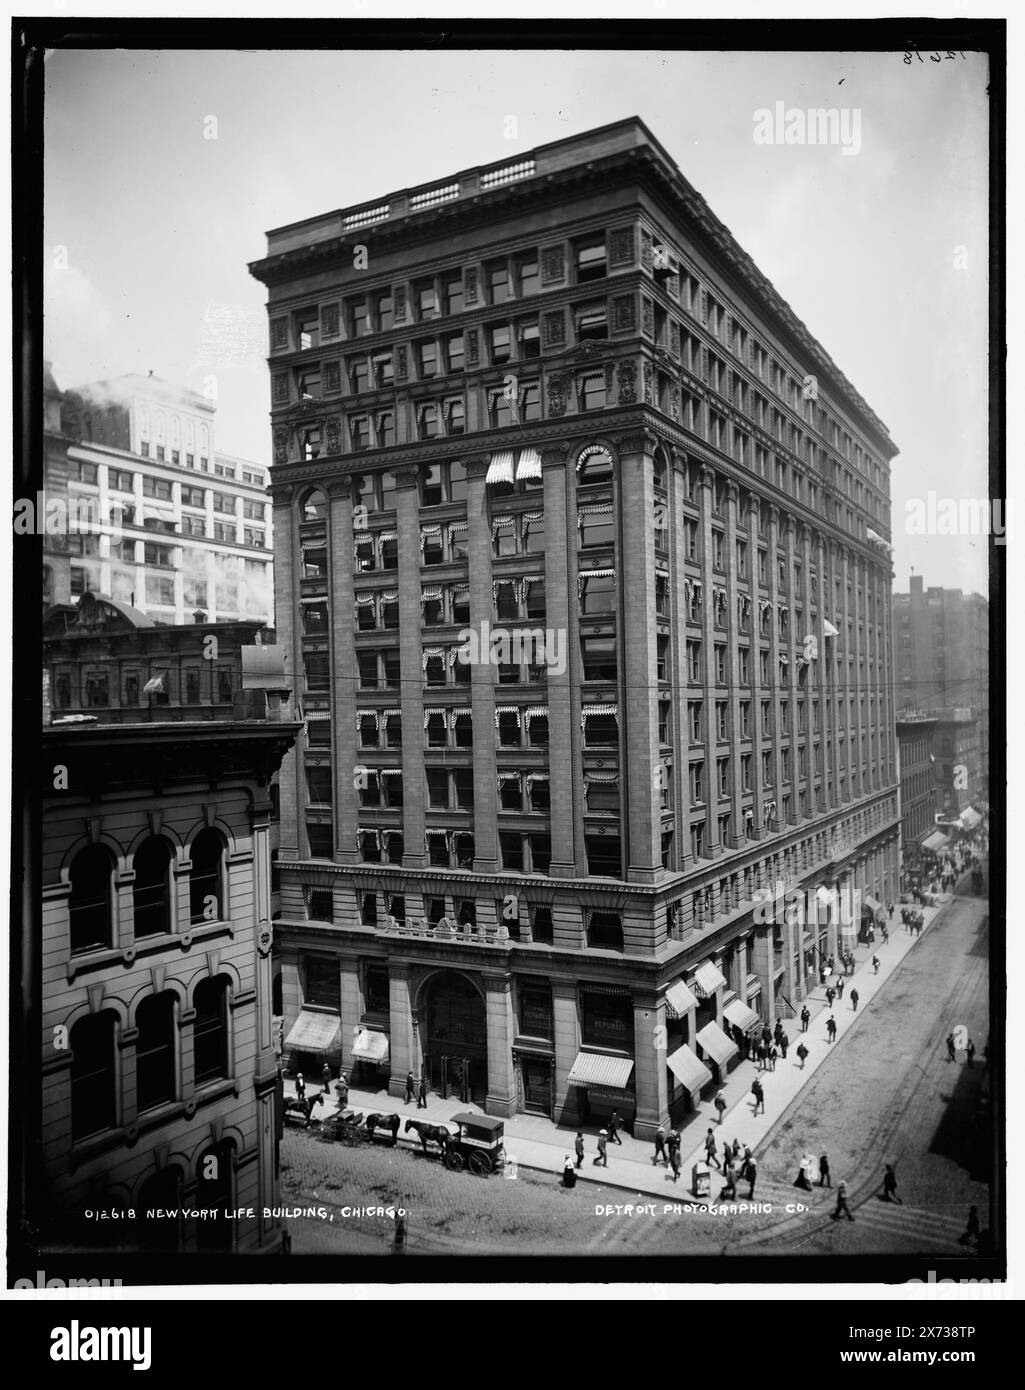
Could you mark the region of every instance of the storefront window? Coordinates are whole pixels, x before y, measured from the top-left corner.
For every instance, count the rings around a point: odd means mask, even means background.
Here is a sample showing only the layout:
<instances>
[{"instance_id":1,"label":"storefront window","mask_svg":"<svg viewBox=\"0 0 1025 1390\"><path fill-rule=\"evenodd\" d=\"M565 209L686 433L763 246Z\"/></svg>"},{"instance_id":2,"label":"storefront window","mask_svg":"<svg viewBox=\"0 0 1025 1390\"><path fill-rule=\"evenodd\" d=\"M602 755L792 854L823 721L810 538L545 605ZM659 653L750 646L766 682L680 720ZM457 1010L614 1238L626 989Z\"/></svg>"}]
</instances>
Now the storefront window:
<instances>
[{"instance_id":1,"label":"storefront window","mask_svg":"<svg viewBox=\"0 0 1025 1390\"><path fill-rule=\"evenodd\" d=\"M311 1005L340 1010L341 997L339 964L337 960L330 958L307 956L305 960L305 993L304 1002Z\"/></svg>"},{"instance_id":2,"label":"storefront window","mask_svg":"<svg viewBox=\"0 0 1025 1390\"><path fill-rule=\"evenodd\" d=\"M365 1003L367 1011L374 1012L388 1012L390 1007L390 1000L389 979L387 967L377 965L367 966L365 981Z\"/></svg>"},{"instance_id":3,"label":"storefront window","mask_svg":"<svg viewBox=\"0 0 1025 1390\"><path fill-rule=\"evenodd\" d=\"M626 995L591 994L584 992L582 1007L582 1040L585 1045L618 1048L627 1051L633 1051L633 1010L631 998Z\"/></svg>"},{"instance_id":4,"label":"storefront window","mask_svg":"<svg viewBox=\"0 0 1025 1390\"><path fill-rule=\"evenodd\" d=\"M520 1013L519 1021L521 1034L526 1037L553 1039L552 1001L550 990L538 987L521 987L519 991Z\"/></svg>"}]
</instances>

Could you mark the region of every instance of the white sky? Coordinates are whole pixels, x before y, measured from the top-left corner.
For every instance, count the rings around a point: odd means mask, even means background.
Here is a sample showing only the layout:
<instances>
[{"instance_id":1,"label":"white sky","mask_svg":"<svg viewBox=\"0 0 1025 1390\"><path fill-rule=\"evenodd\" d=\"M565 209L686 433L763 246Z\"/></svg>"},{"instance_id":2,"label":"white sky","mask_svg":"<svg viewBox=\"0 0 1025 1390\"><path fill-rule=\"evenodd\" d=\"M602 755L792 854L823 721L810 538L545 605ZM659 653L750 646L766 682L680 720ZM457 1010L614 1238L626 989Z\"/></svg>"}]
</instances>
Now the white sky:
<instances>
[{"instance_id":1,"label":"white sky","mask_svg":"<svg viewBox=\"0 0 1025 1390\"><path fill-rule=\"evenodd\" d=\"M931 584L987 591L985 536L912 536L905 533L906 501L914 498L987 496L988 117L985 56L905 65L901 54L581 52L54 52L47 59L46 143L47 350L60 386L146 369L201 390L206 373L218 378L218 449L269 462L264 289L248 275L247 262L266 254L266 229L521 152L636 113L890 429L901 451L892 466L896 589L906 589L910 565ZM779 101L789 108L848 107L861 110L861 152L849 157L835 147L757 145L753 113ZM67 269L54 269L53 247L66 247ZM203 139L209 116L217 117L217 139ZM506 139L507 117L516 116L518 139Z\"/></svg>"}]
</instances>

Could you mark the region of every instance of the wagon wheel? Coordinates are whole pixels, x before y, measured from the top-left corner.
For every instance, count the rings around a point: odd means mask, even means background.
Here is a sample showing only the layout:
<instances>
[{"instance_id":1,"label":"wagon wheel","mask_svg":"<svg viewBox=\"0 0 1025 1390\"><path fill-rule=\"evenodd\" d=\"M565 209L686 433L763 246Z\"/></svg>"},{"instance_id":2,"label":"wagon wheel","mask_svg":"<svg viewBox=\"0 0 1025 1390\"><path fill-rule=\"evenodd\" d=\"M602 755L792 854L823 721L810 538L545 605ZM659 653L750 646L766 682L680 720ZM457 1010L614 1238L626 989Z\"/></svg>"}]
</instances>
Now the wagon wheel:
<instances>
[{"instance_id":1,"label":"wagon wheel","mask_svg":"<svg viewBox=\"0 0 1025 1390\"><path fill-rule=\"evenodd\" d=\"M453 1171L461 1171L464 1165L462 1156L456 1149L449 1149L444 1156L444 1162L446 1167Z\"/></svg>"},{"instance_id":2,"label":"wagon wheel","mask_svg":"<svg viewBox=\"0 0 1025 1390\"><path fill-rule=\"evenodd\" d=\"M470 1171L476 1175L481 1177L485 1177L489 1176L492 1170L492 1164L490 1158L485 1154L475 1150L469 1157L468 1164Z\"/></svg>"}]
</instances>

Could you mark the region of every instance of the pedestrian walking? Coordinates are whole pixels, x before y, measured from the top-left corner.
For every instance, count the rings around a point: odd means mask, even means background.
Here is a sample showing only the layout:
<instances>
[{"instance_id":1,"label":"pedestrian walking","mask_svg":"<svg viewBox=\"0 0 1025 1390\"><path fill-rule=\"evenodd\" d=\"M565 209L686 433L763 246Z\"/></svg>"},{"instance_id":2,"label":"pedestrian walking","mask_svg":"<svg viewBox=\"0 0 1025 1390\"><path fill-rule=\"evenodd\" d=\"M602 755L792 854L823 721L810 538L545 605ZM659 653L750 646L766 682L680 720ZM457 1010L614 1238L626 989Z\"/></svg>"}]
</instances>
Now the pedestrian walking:
<instances>
[{"instance_id":1,"label":"pedestrian walking","mask_svg":"<svg viewBox=\"0 0 1025 1390\"><path fill-rule=\"evenodd\" d=\"M322 1069L322 1084L323 1090L329 1094L331 1082L331 1069L329 1064L325 1062Z\"/></svg>"},{"instance_id":2,"label":"pedestrian walking","mask_svg":"<svg viewBox=\"0 0 1025 1390\"><path fill-rule=\"evenodd\" d=\"M773 1039L778 1046L783 1031L781 1021L777 1019L773 1034Z\"/></svg>"},{"instance_id":3,"label":"pedestrian walking","mask_svg":"<svg viewBox=\"0 0 1025 1390\"><path fill-rule=\"evenodd\" d=\"M705 1143L706 1162L710 1165L714 1163L716 1167L721 1169L722 1166L717 1156L716 1142L712 1128L708 1128Z\"/></svg>"},{"instance_id":4,"label":"pedestrian walking","mask_svg":"<svg viewBox=\"0 0 1025 1390\"><path fill-rule=\"evenodd\" d=\"M831 1219L836 1220L840 1218L841 1214L845 1214L848 1220L853 1222L855 1219L851 1213L847 1201L847 1191L846 1182L841 1180L837 1188L837 1204Z\"/></svg>"},{"instance_id":5,"label":"pedestrian walking","mask_svg":"<svg viewBox=\"0 0 1025 1390\"><path fill-rule=\"evenodd\" d=\"M607 1167L607 1143L608 1135L607 1130L603 1129L599 1132L598 1143L598 1153L594 1161L594 1165L601 1165Z\"/></svg>"},{"instance_id":6,"label":"pedestrian walking","mask_svg":"<svg viewBox=\"0 0 1025 1390\"><path fill-rule=\"evenodd\" d=\"M713 1103L718 1115L718 1122L721 1127L725 1113L727 1108L727 1104L720 1091L716 1096Z\"/></svg>"},{"instance_id":7,"label":"pedestrian walking","mask_svg":"<svg viewBox=\"0 0 1025 1390\"><path fill-rule=\"evenodd\" d=\"M300 1071L296 1077L295 1087L297 1100L305 1100L305 1083L303 1075Z\"/></svg>"},{"instance_id":8,"label":"pedestrian walking","mask_svg":"<svg viewBox=\"0 0 1025 1390\"><path fill-rule=\"evenodd\" d=\"M415 1078L413 1073L410 1069L407 1073L405 1084L405 1090L404 1103L407 1104L415 1097L417 1088Z\"/></svg>"},{"instance_id":9,"label":"pedestrian walking","mask_svg":"<svg viewBox=\"0 0 1025 1390\"><path fill-rule=\"evenodd\" d=\"M843 976L839 976L837 982L837 997L842 1000L845 984L845 980Z\"/></svg>"},{"instance_id":10,"label":"pedestrian walking","mask_svg":"<svg viewBox=\"0 0 1025 1390\"><path fill-rule=\"evenodd\" d=\"M803 1156L800 1164L798 1175L793 1185L807 1191L812 1191L812 1185L808 1177L807 1166L808 1161L807 1156Z\"/></svg>"},{"instance_id":11,"label":"pedestrian walking","mask_svg":"<svg viewBox=\"0 0 1025 1390\"><path fill-rule=\"evenodd\" d=\"M764 1092L761 1081L756 1077L752 1084L751 1090L755 1097L756 1103L753 1114L764 1113Z\"/></svg>"},{"instance_id":12,"label":"pedestrian walking","mask_svg":"<svg viewBox=\"0 0 1025 1390\"><path fill-rule=\"evenodd\" d=\"M889 939L889 932L886 923L881 923L881 930L884 944L887 944Z\"/></svg>"},{"instance_id":13,"label":"pedestrian walking","mask_svg":"<svg viewBox=\"0 0 1025 1390\"><path fill-rule=\"evenodd\" d=\"M892 1165L887 1164L885 1170L883 1181L883 1200L888 1202L892 1200L902 1205L902 1199L897 1196L897 1182Z\"/></svg>"},{"instance_id":14,"label":"pedestrian walking","mask_svg":"<svg viewBox=\"0 0 1025 1390\"><path fill-rule=\"evenodd\" d=\"M337 1090L340 1110L344 1110L347 1105L349 1088L346 1073L341 1070L337 1086Z\"/></svg>"},{"instance_id":15,"label":"pedestrian walking","mask_svg":"<svg viewBox=\"0 0 1025 1390\"><path fill-rule=\"evenodd\" d=\"M828 1157L826 1154L821 1154L819 1161L819 1180L818 1185L821 1187L832 1187Z\"/></svg>"},{"instance_id":16,"label":"pedestrian walking","mask_svg":"<svg viewBox=\"0 0 1025 1390\"><path fill-rule=\"evenodd\" d=\"M800 1059L801 1067L803 1071L806 1059L810 1052L802 1040L796 1050L797 1055Z\"/></svg>"},{"instance_id":17,"label":"pedestrian walking","mask_svg":"<svg viewBox=\"0 0 1025 1390\"><path fill-rule=\"evenodd\" d=\"M772 1034L767 1025L763 1026L761 1037L763 1043L767 1047L772 1039Z\"/></svg>"},{"instance_id":18,"label":"pedestrian walking","mask_svg":"<svg viewBox=\"0 0 1025 1390\"><path fill-rule=\"evenodd\" d=\"M827 959L828 966L831 973L835 970L835 957L831 954Z\"/></svg>"},{"instance_id":19,"label":"pedestrian walking","mask_svg":"<svg viewBox=\"0 0 1025 1390\"><path fill-rule=\"evenodd\" d=\"M656 1132L654 1139L654 1154L652 1160L652 1164L657 1164L660 1158L664 1167L667 1162L666 1145L664 1128L660 1126Z\"/></svg>"},{"instance_id":20,"label":"pedestrian walking","mask_svg":"<svg viewBox=\"0 0 1025 1390\"><path fill-rule=\"evenodd\" d=\"M835 1039L837 1028L835 1018L831 1015L827 1022L827 1028L828 1038L830 1045Z\"/></svg>"},{"instance_id":21,"label":"pedestrian walking","mask_svg":"<svg viewBox=\"0 0 1025 1390\"><path fill-rule=\"evenodd\" d=\"M784 1031L781 1036L779 1045L783 1060L787 1060L787 1054L790 1043L787 1033Z\"/></svg>"},{"instance_id":22,"label":"pedestrian walking","mask_svg":"<svg viewBox=\"0 0 1025 1390\"><path fill-rule=\"evenodd\" d=\"M878 975L880 966L879 960L877 956L872 956L872 963L875 975Z\"/></svg>"},{"instance_id":23,"label":"pedestrian walking","mask_svg":"<svg viewBox=\"0 0 1025 1390\"><path fill-rule=\"evenodd\" d=\"M966 1229L964 1233L959 1239L959 1244L966 1245L972 1242L978 1242L980 1237L980 1226L977 1207L973 1205L969 1210Z\"/></svg>"},{"instance_id":24,"label":"pedestrian walking","mask_svg":"<svg viewBox=\"0 0 1025 1390\"><path fill-rule=\"evenodd\" d=\"M826 993L827 1003L830 1008L832 1008L836 995L836 990L831 986L827 988Z\"/></svg>"},{"instance_id":25,"label":"pedestrian walking","mask_svg":"<svg viewBox=\"0 0 1025 1390\"><path fill-rule=\"evenodd\" d=\"M760 1040L755 1047L755 1060L756 1068L761 1070L764 1060L764 1044Z\"/></svg>"},{"instance_id":26,"label":"pedestrian walking","mask_svg":"<svg viewBox=\"0 0 1025 1390\"><path fill-rule=\"evenodd\" d=\"M425 1076L421 1076L418 1087L417 1096L417 1108L427 1108L427 1094L428 1090L427 1081Z\"/></svg>"},{"instance_id":27,"label":"pedestrian walking","mask_svg":"<svg viewBox=\"0 0 1025 1390\"><path fill-rule=\"evenodd\" d=\"M578 1129L575 1141L576 1168L578 1169L582 1166L585 1154L585 1148L583 1132Z\"/></svg>"},{"instance_id":28,"label":"pedestrian walking","mask_svg":"<svg viewBox=\"0 0 1025 1390\"><path fill-rule=\"evenodd\" d=\"M955 1044L953 1033L949 1033L945 1041L948 1055L947 1060L957 1062Z\"/></svg>"},{"instance_id":29,"label":"pedestrian walking","mask_svg":"<svg viewBox=\"0 0 1025 1390\"><path fill-rule=\"evenodd\" d=\"M575 1186L576 1180L576 1172L568 1153L564 1157L562 1184L566 1188L571 1188Z\"/></svg>"},{"instance_id":30,"label":"pedestrian walking","mask_svg":"<svg viewBox=\"0 0 1025 1390\"><path fill-rule=\"evenodd\" d=\"M888 906L888 912L890 920L892 921L895 911L895 904L891 901Z\"/></svg>"},{"instance_id":31,"label":"pedestrian walking","mask_svg":"<svg viewBox=\"0 0 1025 1390\"><path fill-rule=\"evenodd\" d=\"M749 1183L748 1201L752 1199L754 1195L755 1185L757 1174L757 1164L752 1156L747 1162L745 1175Z\"/></svg>"},{"instance_id":32,"label":"pedestrian walking","mask_svg":"<svg viewBox=\"0 0 1025 1390\"><path fill-rule=\"evenodd\" d=\"M774 1042L770 1047L769 1052L769 1069L774 1072L779 1054L777 1047Z\"/></svg>"},{"instance_id":33,"label":"pedestrian walking","mask_svg":"<svg viewBox=\"0 0 1025 1390\"><path fill-rule=\"evenodd\" d=\"M807 1032L810 1021L810 1013L806 1005L802 1009L800 1017L801 1023L801 1032Z\"/></svg>"},{"instance_id":34,"label":"pedestrian walking","mask_svg":"<svg viewBox=\"0 0 1025 1390\"><path fill-rule=\"evenodd\" d=\"M742 1152L742 1147L739 1140L735 1138L732 1146L731 1153L732 1158L735 1164L739 1164Z\"/></svg>"},{"instance_id":35,"label":"pedestrian walking","mask_svg":"<svg viewBox=\"0 0 1025 1390\"><path fill-rule=\"evenodd\" d=\"M621 1122L616 1111L613 1111L609 1121L608 1136L610 1141L622 1145L622 1141L618 1133Z\"/></svg>"},{"instance_id":36,"label":"pedestrian walking","mask_svg":"<svg viewBox=\"0 0 1025 1390\"><path fill-rule=\"evenodd\" d=\"M736 1198L736 1168L731 1158L727 1157L724 1169L725 1183L720 1195L720 1200L728 1196L731 1200Z\"/></svg>"},{"instance_id":37,"label":"pedestrian walking","mask_svg":"<svg viewBox=\"0 0 1025 1390\"><path fill-rule=\"evenodd\" d=\"M851 999L852 1011L857 1011L859 999L859 994L857 988L852 988L851 995Z\"/></svg>"},{"instance_id":38,"label":"pedestrian walking","mask_svg":"<svg viewBox=\"0 0 1025 1390\"><path fill-rule=\"evenodd\" d=\"M974 1064L974 1058L976 1050L974 1043L970 1037L966 1045L967 1065L971 1068Z\"/></svg>"},{"instance_id":39,"label":"pedestrian walking","mask_svg":"<svg viewBox=\"0 0 1025 1390\"><path fill-rule=\"evenodd\" d=\"M677 1145L670 1150L670 1158L674 1183L679 1180L682 1164L682 1160L679 1146Z\"/></svg>"}]
</instances>

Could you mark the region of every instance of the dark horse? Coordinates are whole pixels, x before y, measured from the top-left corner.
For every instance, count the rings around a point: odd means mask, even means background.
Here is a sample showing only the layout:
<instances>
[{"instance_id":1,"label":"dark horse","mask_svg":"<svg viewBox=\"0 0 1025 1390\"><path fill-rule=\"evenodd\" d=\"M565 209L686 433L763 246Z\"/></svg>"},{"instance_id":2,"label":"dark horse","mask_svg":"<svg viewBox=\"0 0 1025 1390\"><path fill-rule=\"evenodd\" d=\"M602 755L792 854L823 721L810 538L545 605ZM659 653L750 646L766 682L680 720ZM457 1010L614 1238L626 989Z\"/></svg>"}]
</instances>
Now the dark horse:
<instances>
[{"instance_id":1,"label":"dark horse","mask_svg":"<svg viewBox=\"0 0 1025 1390\"><path fill-rule=\"evenodd\" d=\"M387 1115L375 1112L368 1115L364 1124L372 1141L376 1129L390 1130L392 1134L392 1141L393 1147L397 1142L401 1116L396 1113Z\"/></svg>"},{"instance_id":2,"label":"dark horse","mask_svg":"<svg viewBox=\"0 0 1025 1390\"><path fill-rule=\"evenodd\" d=\"M313 1105L323 1105L324 1093L322 1091L312 1096L300 1099L296 1097L289 1097L284 1100L284 1113L286 1117L291 1114L304 1116L306 1128L311 1124Z\"/></svg>"},{"instance_id":3,"label":"dark horse","mask_svg":"<svg viewBox=\"0 0 1025 1390\"><path fill-rule=\"evenodd\" d=\"M404 1128L404 1133L408 1133L412 1128L418 1135L423 1147L424 1154L428 1153L428 1142L437 1143L443 1157L454 1137L449 1129L443 1125L439 1125L408 1119Z\"/></svg>"}]
</instances>

